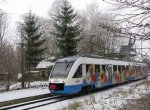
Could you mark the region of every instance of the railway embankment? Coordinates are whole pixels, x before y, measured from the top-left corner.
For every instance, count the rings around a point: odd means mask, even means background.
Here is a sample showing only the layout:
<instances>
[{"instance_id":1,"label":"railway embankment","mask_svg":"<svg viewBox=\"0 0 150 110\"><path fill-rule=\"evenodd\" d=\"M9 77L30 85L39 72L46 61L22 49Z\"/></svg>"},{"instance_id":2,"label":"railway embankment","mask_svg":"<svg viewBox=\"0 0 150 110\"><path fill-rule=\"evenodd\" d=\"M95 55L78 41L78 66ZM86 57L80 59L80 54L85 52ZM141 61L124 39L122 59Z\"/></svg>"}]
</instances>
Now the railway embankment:
<instances>
[{"instance_id":1,"label":"railway embankment","mask_svg":"<svg viewBox=\"0 0 150 110\"><path fill-rule=\"evenodd\" d=\"M150 110L150 94L149 94L145 95L145 96L140 98L140 99L135 100L131 100L127 103L129 104L127 104L118 110Z\"/></svg>"},{"instance_id":2,"label":"railway embankment","mask_svg":"<svg viewBox=\"0 0 150 110\"><path fill-rule=\"evenodd\" d=\"M146 94L143 94L143 97L142 97L138 99L134 99L128 100L127 104L126 104L121 108L118 110L150 110L150 93ZM140 83L141 85L144 84L142 85L147 85L147 87L145 89L148 91L150 88L150 80L148 81L144 81ZM137 85L138 87L139 85L139 84Z\"/></svg>"}]
</instances>

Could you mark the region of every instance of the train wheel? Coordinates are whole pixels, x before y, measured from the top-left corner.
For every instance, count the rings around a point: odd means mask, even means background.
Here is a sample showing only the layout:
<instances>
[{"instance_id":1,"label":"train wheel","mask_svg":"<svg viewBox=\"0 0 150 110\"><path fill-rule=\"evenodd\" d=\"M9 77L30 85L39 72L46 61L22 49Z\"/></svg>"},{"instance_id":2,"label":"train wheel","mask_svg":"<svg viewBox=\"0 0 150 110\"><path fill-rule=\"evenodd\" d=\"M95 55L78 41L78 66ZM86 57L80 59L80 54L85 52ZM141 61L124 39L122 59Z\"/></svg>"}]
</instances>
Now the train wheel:
<instances>
[{"instance_id":1,"label":"train wheel","mask_svg":"<svg viewBox=\"0 0 150 110\"><path fill-rule=\"evenodd\" d=\"M87 94L93 91L93 88L90 86L85 86L87 87L82 87L81 95L82 94Z\"/></svg>"},{"instance_id":2,"label":"train wheel","mask_svg":"<svg viewBox=\"0 0 150 110\"><path fill-rule=\"evenodd\" d=\"M86 86L88 87L86 89L87 93L91 93L93 90L94 89L90 86Z\"/></svg>"},{"instance_id":3,"label":"train wheel","mask_svg":"<svg viewBox=\"0 0 150 110\"><path fill-rule=\"evenodd\" d=\"M84 94L82 95L86 94L86 87L82 87L81 94Z\"/></svg>"}]
</instances>

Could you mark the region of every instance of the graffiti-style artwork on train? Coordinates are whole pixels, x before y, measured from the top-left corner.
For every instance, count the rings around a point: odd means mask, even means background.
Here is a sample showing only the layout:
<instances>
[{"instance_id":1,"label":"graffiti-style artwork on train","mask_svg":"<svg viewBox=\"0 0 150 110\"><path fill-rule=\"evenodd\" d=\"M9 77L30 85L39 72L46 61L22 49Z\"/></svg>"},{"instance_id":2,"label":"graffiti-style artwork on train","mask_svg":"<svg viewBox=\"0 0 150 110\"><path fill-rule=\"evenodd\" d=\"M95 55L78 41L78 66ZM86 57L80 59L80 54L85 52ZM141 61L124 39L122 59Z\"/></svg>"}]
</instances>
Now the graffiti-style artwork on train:
<instances>
[{"instance_id":1,"label":"graffiti-style artwork on train","mask_svg":"<svg viewBox=\"0 0 150 110\"><path fill-rule=\"evenodd\" d=\"M126 76L127 78L128 72L127 67L124 65L122 67L122 82L126 81Z\"/></svg>"},{"instance_id":2,"label":"graffiti-style artwork on train","mask_svg":"<svg viewBox=\"0 0 150 110\"><path fill-rule=\"evenodd\" d=\"M129 80L140 78L143 73L144 75L144 71L142 67L138 66L133 66L129 65L128 67L127 65L127 69L128 71L126 75L126 79Z\"/></svg>"},{"instance_id":3,"label":"graffiti-style artwork on train","mask_svg":"<svg viewBox=\"0 0 150 110\"><path fill-rule=\"evenodd\" d=\"M96 87L100 87L101 86L100 79L100 65L95 65L95 69L96 81L95 85Z\"/></svg>"},{"instance_id":4,"label":"graffiti-style artwork on train","mask_svg":"<svg viewBox=\"0 0 150 110\"><path fill-rule=\"evenodd\" d=\"M140 74L140 67L138 66L137 65L135 71L136 69L136 77L137 79Z\"/></svg>"},{"instance_id":5,"label":"graffiti-style artwork on train","mask_svg":"<svg viewBox=\"0 0 150 110\"><path fill-rule=\"evenodd\" d=\"M125 66L119 65L118 66L118 73L120 77L120 81L118 82L124 82L125 80Z\"/></svg>"},{"instance_id":6,"label":"graffiti-style artwork on train","mask_svg":"<svg viewBox=\"0 0 150 110\"><path fill-rule=\"evenodd\" d=\"M125 68L126 74L126 79L128 79L130 75L129 74L129 68L128 64Z\"/></svg>"},{"instance_id":7,"label":"graffiti-style artwork on train","mask_svg":"<svg viewBox=\"0 0 150 110\"><path fill-rule=\"evenodd\" d=\"M134 66L130 66L130 76L131 78L135 76L135 67Z\"/></svg>"},{"instance_id":8,"label":"graffiti-style artwork on train","mask_svg":"<svg viewBox=\"0 0 150 110\"><path fill-rule=\"evenodd\" d=\"M117 70L117 65L113 65L113 84L121 82L120 81L120 75L118 71Z\"/></svg>"},{"instance_id":9,"label":"graffiti-style artwork on train","mask_svg":"<svg viewBox=\"0 0 150 110\"><path fill-rule=\"evenodd\" d=\"M133 66L133 77L134 77L138 76L136 75L137 71L136 70L136 66Z\"/></svg>"},{"instance_id":10,"label":"graffiti-style artwork on train","mask_svg":"<svg viewBox=\"0 0 150 110\"><path fill-rule=\"evenodd\" d=\"M118 70L119 82L122 82L122 77L123 79L122 72L122 66L120 65L118 65Z\"/></svg>"},{"instance_id":11,"label":"graffiti-style artwork on train","mask_svg":"<svg viewBox=\"0 0 150 110\"><path fill-rule=\"evenodd\" d=\"M112 65L107 65L106 70L108 72L105 72L109 74L108 75L107 80L108 84L112 84L112 73L113 75L112 70Z\"/></svg>"},{"instance_id":12,"label":"graffiti-style artwork on train","mask_svg":"<svg viewBox=\"0 0 150 110\"><path fill-rule=\"evenodd\" d=\"M135 69L138 69L134 66L131 66L130 64L129 69L129 74L128 79L134 79L137 75L137 70Z\"/></svg>"},{"instance_id":13,"label":"graffiti-style artwork on train","mask_svg":"<svg viewBox=\"0 0 150 110\"><path fill-rule=\"evenodd\" d=\"M96 76L95 72L95 68L92 64L90 65L86 65L86 69L87 77L87 82L96 82Z\"/></svg>"},{"instance_id":14,"label":"graffiti-style artwork on train","mask_svg":"<svg viewBox=\"0 0 150 110\"><path fill-rule=\"evenodd\" d=\"M102 83L106 83L107 81L106 69L105 66L107 65L102 65L101 71L100 74L100 82Z\"/></svg>"}]
</instances>

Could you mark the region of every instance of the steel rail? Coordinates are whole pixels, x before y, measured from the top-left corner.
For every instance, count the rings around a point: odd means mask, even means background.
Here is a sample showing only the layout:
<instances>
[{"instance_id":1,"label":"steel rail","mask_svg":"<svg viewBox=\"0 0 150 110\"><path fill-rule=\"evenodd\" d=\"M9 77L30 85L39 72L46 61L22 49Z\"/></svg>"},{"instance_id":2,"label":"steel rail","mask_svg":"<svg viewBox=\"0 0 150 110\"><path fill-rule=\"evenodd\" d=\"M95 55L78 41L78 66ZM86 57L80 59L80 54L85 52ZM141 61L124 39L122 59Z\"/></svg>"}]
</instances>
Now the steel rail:
<instances>
[{"instance_id":1,"label":"steel rail","mask_svg":"<svg viewBox=\"0 0 150 110\"><path fill-rule=\"evenodd\" d=\"M58 95L60 96L55 95L57 96L46 97L48 98L39 99L27 102L16 104L8 106L2 107L1 106L0 110L3 110L15 108L27 105L36 103L49 100L54 99L62 96Z\"/></svg>"},{"instance_id":2,"label":"steel rail","mask_svg":"<svg viewBox=\"0 0 150 110\"><path fill-rule=\"evenodd\" d=\"M68 96L70 97L60 97L63 98L52 102L44 103L46 104L41 104L31 107L29 107L21 110L27 110L36 108L44 106L55 103L59 102L73 98L75 97L72 96Z\"/></svg>"}]
</instances>

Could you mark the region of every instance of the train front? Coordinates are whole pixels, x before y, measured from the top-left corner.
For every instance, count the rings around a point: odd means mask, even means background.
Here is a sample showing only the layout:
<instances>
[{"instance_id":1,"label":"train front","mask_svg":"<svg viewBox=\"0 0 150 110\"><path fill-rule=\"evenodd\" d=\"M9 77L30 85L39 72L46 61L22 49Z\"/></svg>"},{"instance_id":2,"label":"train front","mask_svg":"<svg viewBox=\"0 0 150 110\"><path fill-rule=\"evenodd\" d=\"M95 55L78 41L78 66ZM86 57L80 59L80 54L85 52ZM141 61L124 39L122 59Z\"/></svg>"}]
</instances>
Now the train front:
<instances>
[{"instance_id":1,"label":"train front","mask_svg":"<svg viewBox=\"0 0 150 110\"><path fill-rule=\"evenodd\" d=\"M53 68L49 77L49 89L52 94L62 94L67 95L74 94L77 92L75 91L74 91L72 86L70 86L70 80L72 79L68 78L68 76L70 71L76 59L77 58L62 58L64 59L59 59L55 64Z\"/></svg>"}]
</instances>

